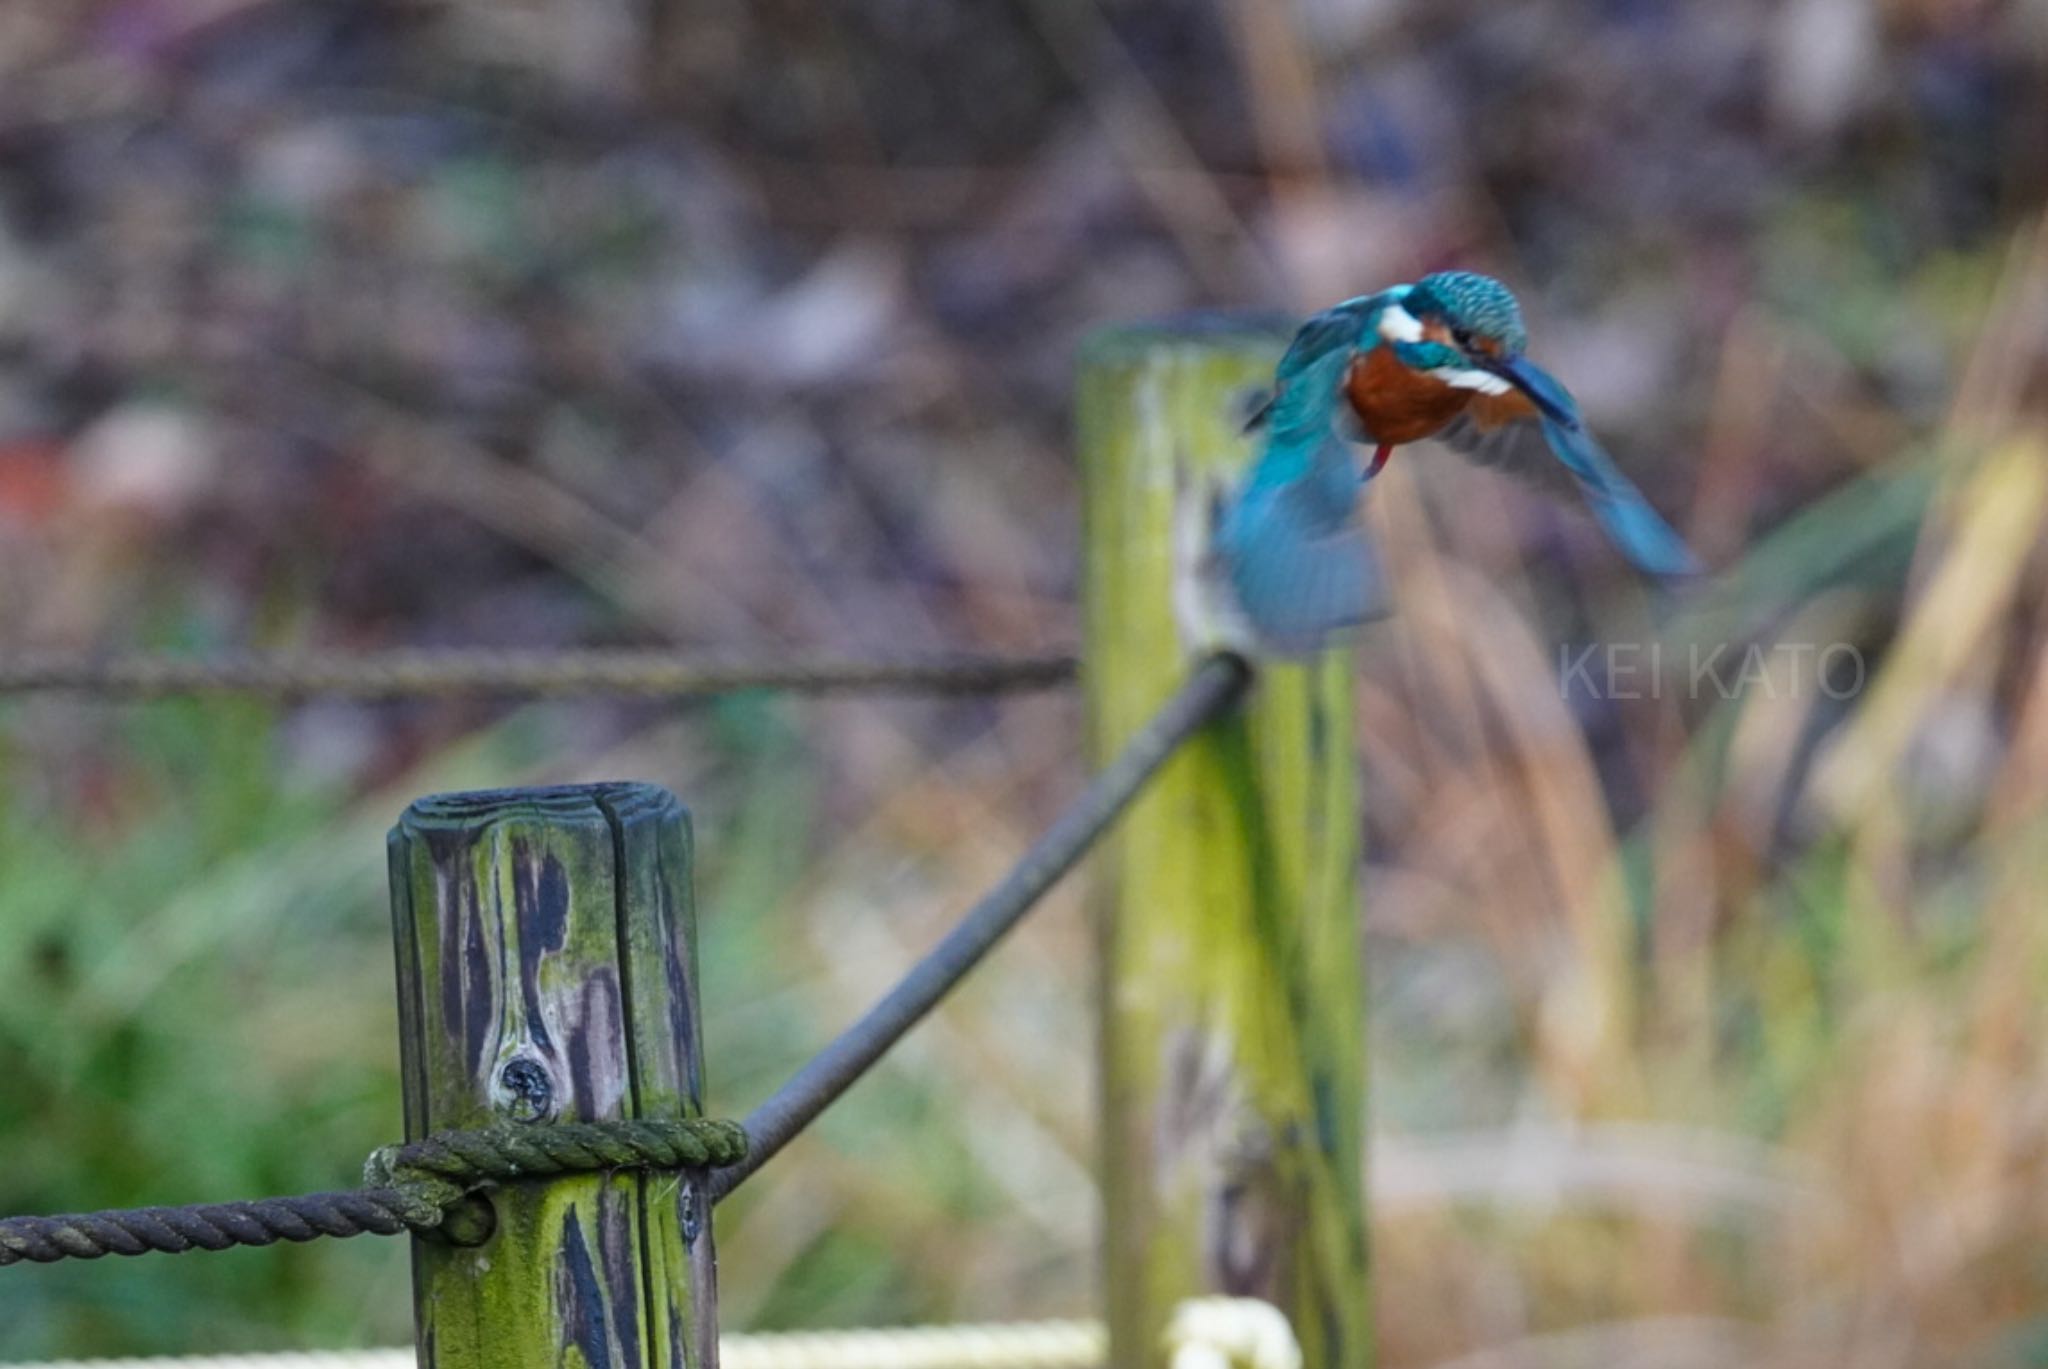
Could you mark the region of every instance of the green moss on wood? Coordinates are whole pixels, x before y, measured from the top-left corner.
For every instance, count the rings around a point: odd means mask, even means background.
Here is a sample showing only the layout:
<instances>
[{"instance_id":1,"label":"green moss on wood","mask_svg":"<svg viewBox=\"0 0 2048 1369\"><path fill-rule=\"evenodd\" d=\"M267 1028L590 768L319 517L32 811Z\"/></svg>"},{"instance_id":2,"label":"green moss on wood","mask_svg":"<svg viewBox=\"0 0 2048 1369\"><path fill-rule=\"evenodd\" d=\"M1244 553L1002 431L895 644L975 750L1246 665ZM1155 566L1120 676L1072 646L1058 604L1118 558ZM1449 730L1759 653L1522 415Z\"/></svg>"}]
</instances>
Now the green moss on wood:
<instances>
[{"instance_id":1,"label":"green moss on wood","mask_svg":"<svg viewBox=\"0 0 2048 1369\"><path fill-rule=\"evenodd\" d=\"M1364 1066L1352 677L1348 653L1334 651L1314 663L1264 666L1249 707L1184 747L1120 827L1098 868L1108 1305L1115 1364L1151 1364L1175 1302L1191 1295L1227 1293L1267 1297L1290 1315L1310 1369L1368 1364L1370 1331L1363 1191ZM1175 529L1189 501L1206 501L1241 473L1252 448L1236 427L1244 393L1267 382L1285 339L1265 324L1122 330L1094 340L1085 353L1079 415L1087 526L1085 679L1093 754L1100 762L1145 721L1184 675L1189 657L1174 612Z\"/></svg>"},{"instance_id":2,"label":"green moss on wood","mask_svg":"<svg viewBox=\"0 0 2048 1369\"><path fill-rule=\"evenodd\" d=\"M498 1123L700 1115L702 1082L687 818L671 794L651 785L601 785L440 796L414 803L391 835L391 863L409 1135ZM489 1241L472 1248L414 1242L415 1292L422 1365L442 1369L516 1369L567 1364L674 1369L715 1363L712 1267L702 1183L672 1176L595 1175L504 1186L491 1194L497 1226Z\"/></svg>"}]
</instances>

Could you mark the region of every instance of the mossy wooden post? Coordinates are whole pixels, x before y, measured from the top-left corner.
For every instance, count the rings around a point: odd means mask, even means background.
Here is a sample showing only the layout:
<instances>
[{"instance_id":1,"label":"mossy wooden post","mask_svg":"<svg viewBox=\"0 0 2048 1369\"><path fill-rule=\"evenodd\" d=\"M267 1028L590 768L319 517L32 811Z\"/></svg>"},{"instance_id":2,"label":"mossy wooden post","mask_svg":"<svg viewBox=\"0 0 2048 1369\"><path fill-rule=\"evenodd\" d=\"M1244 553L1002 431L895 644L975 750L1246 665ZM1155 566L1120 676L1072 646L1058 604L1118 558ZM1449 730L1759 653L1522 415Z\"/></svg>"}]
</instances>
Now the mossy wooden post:
<instances>
[{"instance_id":1,"label":"mossy wooden post","mask_svg":"<svg viewBox=\"0 0 2048 1369\"><path fill-rule=\"evenodd\" d=\"M643 783L448 794L414 802L391 833L389 845L408 1135L495 1124L700 1115L702 1084L689 829L686 813L667 790ZM703 1176L612 1174L509 1184L492 1191L482 1244L414 1241L416 1332L421 1369L705 1369L716 1364L715 1265Z\"/></svg>"},{"instance_id":2,"label":"mossy wooden post","mask_svg":"<svg viewBox=\"0 0 2048 1369\"><path fill-rule=\"evenodd\" d=\"M1164 1331L1178 1300L1216 1294L1266 1298L1289 1316L1309 1369L1366 1366L1371 1350L1363 1187L1364 1068L1362 966L1357 883L1358 833L1350 651L1338 648L1307 664L1263 664L1248 706L1186 745L1114 833L1097 868L1107 1300L1113 1364L1122 1369L1161 1362ZM1116 331L1094 339L1084 354L1079 407L1080 455L1086 496L1085 681L1094 758L1104 760L1172 691L1198 649L1176 610L1176 578L1187 575L1189 536L1209 498L1242 473L1254 450L1240 431L1248 392L1269 382L1286 334L1228 320Z\"/></svg>"}]
</instances>

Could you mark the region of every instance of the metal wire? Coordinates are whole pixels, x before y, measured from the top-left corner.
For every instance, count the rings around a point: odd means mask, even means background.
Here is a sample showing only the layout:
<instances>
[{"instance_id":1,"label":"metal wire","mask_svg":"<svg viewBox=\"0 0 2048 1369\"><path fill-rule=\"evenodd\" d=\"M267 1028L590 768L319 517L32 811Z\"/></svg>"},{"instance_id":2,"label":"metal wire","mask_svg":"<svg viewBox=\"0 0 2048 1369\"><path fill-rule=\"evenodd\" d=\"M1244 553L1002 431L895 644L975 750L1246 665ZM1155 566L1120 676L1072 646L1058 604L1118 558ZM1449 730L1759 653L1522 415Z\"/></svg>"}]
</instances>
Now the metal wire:
<instances>
[{"instance_id":1,"label":"metal wire","mask_svg":"<svg viewBox=\"0 0 2048 1369\"><path fill-rule=\"evenodd\" d=\"M694 697L761 689L816 693L884 690L952 694L1044 689L1069 683L1077 673L1074 656L1063 654L1004 656L945 655L868 660L828 656L771 660L635 649L546 651L452 648L363 653L323 652L195 657L161 654L94 656L36 653L0 656L0 694L51 691L137 698L193 693L243 693L295 697L319 695L360 699L387 699L416 696L624 694L667 697Z\"/></svg>"},{"instance_id":2,"label":"metal wire","mask_svg":"<svg viewBox=\"0 0 2048 1369\"><path fill-rule=\"evenodd\" d=\"M1086 852L1139 794L1148 780L1184 740L1239 699L1253 676L1248 662L1225 653L1208 658L1110 764L1094 778L1011 870L890 992L745 1119L749 1150L743 1160L713 1175L712 1200L722 1199L778 1152L867 1071L899 1038L924 1017Z\"/></svg>"},{"instance_id":3,"label":"metal wire","mask_svg":"<svg viewBox=\"0 0 2048 1369\"><path fill-rule=\"evenodd\" d=\"M1095 776L1005 877L872 1009L827 1046L740 1125L700 1120L611 1122L441 1133L373 1156L363 1189L242 1202L0 1219L0 1265L247 1245L433 1228L467 1192L495 1180L606 1169L716 1166L710 1187L714 1201L731 1192L849 1088L948 993L1083 855L1141 793L1146 783L1188 737L1241 698L1253 675L1244 659L1223 653L1207 658L1104 770Z\"/></svg>"}]
</instances>

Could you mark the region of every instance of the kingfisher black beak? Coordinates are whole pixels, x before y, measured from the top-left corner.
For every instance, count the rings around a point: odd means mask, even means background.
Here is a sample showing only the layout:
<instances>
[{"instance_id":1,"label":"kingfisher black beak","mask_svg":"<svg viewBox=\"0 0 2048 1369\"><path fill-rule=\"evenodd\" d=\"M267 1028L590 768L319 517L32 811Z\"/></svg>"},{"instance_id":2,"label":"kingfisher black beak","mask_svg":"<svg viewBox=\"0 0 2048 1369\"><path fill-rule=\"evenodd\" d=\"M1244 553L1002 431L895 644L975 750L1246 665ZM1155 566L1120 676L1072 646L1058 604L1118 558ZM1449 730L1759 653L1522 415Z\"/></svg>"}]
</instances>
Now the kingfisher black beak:
<instances>
[{"instance_id":1,"label":"kingfisher black beak","mask_svg":"<svg viewBox=\"0 0 2048 1369\"><path fill-rule=\"evenodd\" d=\"M1505 380L1530 399L1545 419L1569 428L1577 428L1581 421L1576 408L1560 385L1547 374L1521 356L1482 356L1475 358L1483 368Z\"/></svg>"}]
</instances>

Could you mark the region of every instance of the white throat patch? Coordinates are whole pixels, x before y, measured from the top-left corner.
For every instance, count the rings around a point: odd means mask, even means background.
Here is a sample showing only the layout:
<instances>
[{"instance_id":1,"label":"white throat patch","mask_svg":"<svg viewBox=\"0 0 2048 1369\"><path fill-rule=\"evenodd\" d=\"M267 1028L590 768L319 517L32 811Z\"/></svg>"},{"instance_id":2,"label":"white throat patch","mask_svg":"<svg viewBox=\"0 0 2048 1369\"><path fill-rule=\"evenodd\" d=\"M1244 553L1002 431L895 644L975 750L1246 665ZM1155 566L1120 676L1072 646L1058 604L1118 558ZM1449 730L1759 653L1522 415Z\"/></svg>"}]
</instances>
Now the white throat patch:
<instances>
[{"instance_id":1,"label":"white throat patch","mask_svg":"<svg viewBox=\"0 0 2048 1369\"><path fill-rule=\"evenodd\" d=\"M1399 302L1390 302L1383 306L1378 316L1377 331L1385 341L1399 343L1416 343L1425 340L1424 325ZM1489 371L1456 366L1434 368L1429 374L1447 385L1490 395L1504 394L1512 387L1507 381Z\"/></svg>"},{"instance_id":2,"label":"white throat patch","mask_svg":"<svg viewBox=\"0 0 2048 1369\"><path fill-rule=\"evenodd\" d=\"M1475 391L1490 395L1504 394L1512 388L1507 380L1488 371L1455 367L1441 367L1428 372L1431 376L1453 387Z\"/></svg>"},{"instance_id":3,"label":"white throat patch","mask_svg":"<svg viewBox=\"0 0 2048 1369\"><path fill-rule=\"evenodd\" d=\"M1389 303L1381 309L1377 326L1381 337L1387 341L1412 343L1422 341L1424 337L1423 325L1399 303Z\"/></svg>"}]
</instances>

